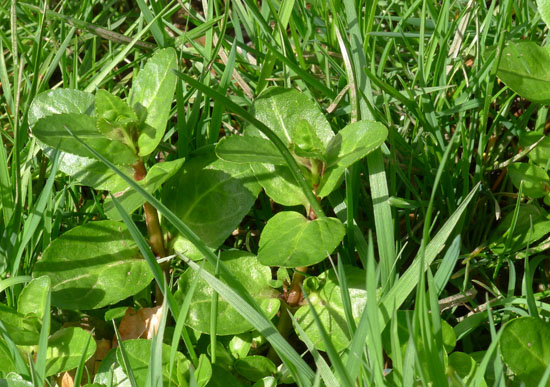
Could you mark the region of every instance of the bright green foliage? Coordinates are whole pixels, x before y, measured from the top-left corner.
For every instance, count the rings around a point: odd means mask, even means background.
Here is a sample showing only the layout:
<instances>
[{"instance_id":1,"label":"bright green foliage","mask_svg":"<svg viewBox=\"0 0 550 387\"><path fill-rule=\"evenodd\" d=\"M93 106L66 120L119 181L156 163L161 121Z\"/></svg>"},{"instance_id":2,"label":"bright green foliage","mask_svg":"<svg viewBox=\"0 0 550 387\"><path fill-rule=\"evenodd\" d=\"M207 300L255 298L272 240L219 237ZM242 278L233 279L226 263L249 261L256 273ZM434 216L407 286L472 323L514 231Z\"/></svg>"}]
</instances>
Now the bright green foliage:
<instances>
[{"instance_id":1,"label":"bright green foliage","mask_svg":"<svg viewBox=\"0 0 550 387\"><path fill-rule=\"evenodd\" d=\"M171 102L173 98L176 84L176 75L173 73L176 68L176 51L170 47L156 52L139 73L134 81L129 97L129 104L135 111L140 121L140 127L139 136L137 140L137 146L139 150L139 156L147 156L155 149L163 137L171 106Z\"/></svg>"},{"instance_id":2,"label":"bright green foliage","mask_svg":"<svg viewBox=\"0 0 550 387\"><path fill-rule=\"evenodd\" d=\"M502 220L494 231L490 245L492 251L496 254L502 254L505 252L514 252L528 245L532 246L540 239L544 236L550 233L550 216L548 212L538 206L531 204L520 205L516 223L513 232L513 236L510 238L511 229L514 213L510 212Z\"/></svg>"},{"instance_id":3,"label":"bright green foliage","mask_svg":"<svg viewBox=\"0 0 550 387\"><path fill-rule=\"evenodd\" d=\"M550 324L538 318L531 317L515 318L505 325L500 342L502 356L504 361L511 370L527 385L536 385L541 378L544 372L550 363Z\"/></svg>"},{"instance_id":4,"label":"bright green foliage","mask_svg":"<svg viewBox=\"0 0 550 387\"><path fill-rule=\"evenodd\" d=\"M228 161L240 163L254 163L252 162L268 163L273 165L284 166L286 162L277 149L270 141L261 137L249 136L231 136L222 138L216 147L216 153L219 158Z\"/></svg>"},{"instance_id":5,"label":"bright green foliage","mask_svg":"<svg viewBox=\"0 0 550 387\"><path fill-rule=\"evenodd\" d=\"M268 266L296 267L309 266L315 264L327 258L339 244L345 235L345 228L337 218L321 218L313 220L309 220L297 212L285 211L277 214L268 221L262 233L259 245L258 258L261 263Z\"/></svg>"},{"instance_id":6,"label":"bright green foliage","mask_svg":"<svg viewBox=\"0 0 550 387\"><path fill-rule=\"evenodd\" d=\"M211 248L217 248L222 244L250 210L259 192L260 188L247 165L228 162L217 159L213 147L207 147L195 156L186 161L182 168L167 182L162 192L162 202L184 222ZM174 249L193 258L197 255L196 250L193 245L182 239L178 239Z\"/></svg>"},{"instance_id":7,"label":"bright green foliage","mask_svg":"<svg viewBox=\"0 0 550 387\"><path fill-rule=\"evenodd\" d=\"M95 352L96 346L94 339L89 340L90 333L86 332L82 328L74 327L70 327L59 330L49 337L46 364L46 376L54 375L64 371L70 370L77 367L83 353L85 353L85 360L89 359ZM87 350L86 348L87 342L90 341Z\"/></svg>"},{"instance_id":8,"label":"bright green foliage","mask_svg":"<svg viewBox=\"0 0 550 387\"><path fill-rule=\"evenodd\" d=\"M280 303L277 291L270 287L271 272L269 267L261 265L253 254L240 251L226 251L221 254L221 260L236 277L249 291L254 297L266 315L271 318L277 313ZM206 333L210 332L212 289L205 280L199 279L189 311L189 316L186 324L196 330ZM223 294L219 294L216 334L221 335L230 335L250 331L252 327L249 322L241 318L238 312L223 298ZM191 285L196 280L196 274L192 269L188 269L181 277L178 285L179 289L175 297L181 300ZM203 270L213 273L215 269L207 262Z\"/></svg>"},{"instance_id":9,"label":"bright green foliage","mask_svg":"<svg viewBox=\"0 0 550 387\"><path fill-rule=\"evenodd\" d=\"M335 274L333 270L329 270L316 277L311 277L305 281L304 286L311 304L315 309L336 350L341 351L349 345L351 338L346 321L340 287ZM351 305L351 310L356 323L366 306L365 272L355 267L346 266L345 270ZM298 322L302 327L309 340L320 350L326 350L326 345L323 341L310 309L310 305L304 305L299 308L295 315Z\"/></svg>"},{"instance_id":10,"label":"bright green foliage","mask_svg":"<svg viewBox=\"0 0 550 387\"><path fill-rule=\"evenodd\" d=\"M537 6L542 18L546 24L546 25L550 27L550 1L548 0L536 0Z\"/></svg>"},{"instance_id":11,"label":"bright green foliage","mask_svg":"<svg viewBox=\"0 0 550 387\"><path fill-rule=\"evenodd\" d=\"M498 76L504 83L521 96L531 101L546 104L550 104L550 69L547 64L550 60L550 47L541 47L534 42L524 41L519 42L509 42L503 50L498 69Z\"/></svg>"},{"instance_id":12,"label":"bright green foliage","mask_svg":"<svg viewBox=\"0 0 550 387\"><path fill-rule=\"evenodd\" d=\"M45 275L50 277L52 285L52 304L61 308L88 309L94 309L113 304L139 292L149 284L153 277L145 261L139 252L138 248L124 224L112 221L97 221L74 228L52 242L45 251L41 260L35 265L34 276L39 277Z\"/></svg>"},{"instance_id":13,"label":"bright green foliage","mask_svg":"<svg viewBox=\"0 0 550 387\"><path fill-rule=\"evenodd\" d=\"M43 316L44 310L46 303L47 296L51 286L50 278L47 276L43 276L34 279L29 282L22 291L17 301L18 303L17 309L19 313L26 314L33 314L37 316L41 319Z\"/></svg>"},{"instance_id":14,"label":"bright green foliage","mask_svg":"<svg viewBox=\"0 0 550 387\"><path fill-rule=\"evenodd\" d=\"M508 168L508 172L511 180L515 186L519 189L520 184L523 184L523 193L528 196L534 198L541 198L547 195L550 191L550 178L544 169L536 165L525 163L513 163Z\"/></svg>"}]
</instances>

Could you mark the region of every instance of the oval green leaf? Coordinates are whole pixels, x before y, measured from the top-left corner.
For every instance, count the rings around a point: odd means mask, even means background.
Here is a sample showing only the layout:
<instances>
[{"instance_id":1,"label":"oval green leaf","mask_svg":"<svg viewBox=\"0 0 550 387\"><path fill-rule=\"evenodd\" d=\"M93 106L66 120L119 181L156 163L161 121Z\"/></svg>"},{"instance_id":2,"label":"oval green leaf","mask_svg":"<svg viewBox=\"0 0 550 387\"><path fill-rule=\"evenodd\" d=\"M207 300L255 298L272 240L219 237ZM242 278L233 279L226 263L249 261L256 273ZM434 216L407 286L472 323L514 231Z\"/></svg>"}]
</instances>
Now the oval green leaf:
<instances>
[{"instance_id":1,"label":"oval green leaf","mask_svg":"<svg viewBox=\"0 0 550 387\"><path fill-rule=\"evenodd\" d=\"M137 161L137 157L133 151L129 147L118 141L113 141L102 134L96 127L96 118L82 114L70 113L46 116L36 122L33 129L33 135L42 142L53 148L58 148L63 151L77 155L82 157L93 158L92 154L65 129L68 128L69 130L110 161L116 164L132 164Z\"/></svg>"},{"instance_id":2,"label":"oval green leaf","mask_svg":"<svg viewBox=\"0 0 550 387\"><path fill-rule=\"evenodd\" d=\"M135 242L124 224L112 221L98 221L79 226L67 232L52 242L45 251L41 259L36 263L33 273L34 278L46 275L50 277L52 285L52 305L62 308L83 310L94 309L113 304L137 293L147 286L151 281L153 277L148 265L141 255Z\"/></svg>"},{"instance_id":3,"label":"oval green leaf","mask_svg":"<svg viewBox=\"0 0 550 387\"><path fill-rule=\"evenodd\" d=\"M167 122L169 117L177 79L174 72L177 68L177 56L174 48L165 48L157 51L148 61L144 68L140 71L134 81L129 96L129 104L137 114L142 123L141 131L138 138L139 155L143 157L153 152L161 140L164 134Z\"/></svg>"},{"instance_id":4,"label":"oval green leaf","mask_svg":"<svg viewBox=\"0 0 550 387\"><path fill-rule=\"evenodd\" d=\"M221 258L226 266L254 297L268 318L274 317L280 307L280 301L277 297L278 292L269 286L271 278L271 269L260 264L254 255L246 252L233 250L221 252ZM198 281L190 307L189 314L186 324L195 330L205 333L210 333L212 289L207 282L197 276L194 270L188 269L181 277L179 283L179 289L176 293L177 300L182 301L186 293L194 281ZM239 334L253 329L251 324L241 317L239 313L225 301L222 293L219 296L216 334L221 335L228 335ZM213 273L215 269L207 262L203 270Z\"/></svg>"},{"instance_id":5,"label":"oval green leaf","mask_svg":"<svg viewBox=\"0 0 550 387\"><path fill-rule=\"evenodd\" d=\"M51 285L50 278L46 276L42 276L31 280L24 288L21 292L17 300L17 308L18 312L25 315L28 314L33 314L42 319L46 303L49 290Z\"/></svg>"},{"instance_id":6,"label":"oval green leaf","mask_svg":"<svg viewBox=\"0 0 550 387\"><path fill-rule=\"evenodd\" d=\"M95 116L94 96L88 93L72 89L57 89L42 93L36 96L30 106L28 121L31 129L38 120L47 116L65 113L74 113L85 114L91 116ZM79 156L69 153L61 152L59 159L59 170L68 175L73 177L78 181L85 185L91 186L97 189L114 190L121 190L127 185L120 177L102 163L94 159ZM52 158L55 151L42 142L38 141L38 144L47 155ZM124 166L118 166L129 175L133 173L131 168Z\"/></svg>"},{"instance_id":7,"label":"oval green leaf","mask_svg":"<svg viewBox=\"0 0 550 387\"><path fill-rule=\"evenodd\" d=\"M334 250L342 240L345 235L345 226L337 219L328 217L309 220L299 213L291 211L285 211L277 214L268 221L261 235L259 245L258 258L261 263L267 266L298 267L313 265L327 258Z\"/></svg>"},{"instance_id":8,"label":"oval green leaf","mask_svg":"<svg viewBox=\"0 0 550 387\"><path fill-rule=\"evenodd\" d=\"M508 173L514 186L519 189L521 183L523 182L523 194L531 198L541 198L547 195L550 191L550 179L546 171L542 168L536 165L525 163L513 163L508 166Z\"/></svg>"},{"instance_id":9,"label":"oval green leaf","mask_svg":"<svg viewBox=\"0 0 550 387\"><path fill-rule=\"evenodd\" d=\"M58 373L76 368L79 364L83 353L86 361L95 353L96 347L96 343L89 333L78 327L70 327L59 330L49 337L46 358L46 376L54 375Z\"/></svg>"},{"instance_id":10,"label":"oval green leaf","mask_svg":"<svg viewBox=\"0 0 550 387\"><path fill-rule=\"evenodd\" d=\"M534 102L546 104L550 104L550 65L550 47L542 47L533 42L528 41L508 42L503 51L499 65L497 75L505 84L522 97Z\"/></svg>"},{"instance_id":11,"label":"oval green leaf","mask_svg":"<svg viewBox=\"0 0 550 387\"><path fill-rule=\"evenodd\" d=\"M186 161L181 169L170 179L166 183L162 191L162 202L184 222L211 248L218 248L235 229L250 210L261 190L248 165L227 162L217 158L212 147L205 147L196 156ZM195 249L187 243L186 248L190 251L180 251L185 255L193 257Z\"/></svg>"},{"instance_id":12,"label":"oval green leaf","mask_svg":"<svg viewBox=\"0 0 550 387\"><path fill-rule=\"evenodd\" d=\"M304 283L304 288L308 295L309 300L317 313L324 328L330 337L336 350L341 351L349 345L351 338L346 321L340 286L338 286L337 277L333 270L323 272L317 277L310 277ZM350 298L352 314L357 324L366 305L365 272L357 267L345 266L345 272ZM326 351L326 346L311 312L309 304L300 307L294 316L303 329L307 337L318 350Z\"/></svg>"},{"instance_id":13,"label":"oval green leaf","mask_svg":"<svg viewBox=\"0 0 550 387\"><path fill-rule=\"evenodd\" d=\"M550 324L538 318L532 317L524 317L514 319L506 324L500 340L500 345L502 357L507 366L522 380L529 386L537 385L546 369L550 363Z\"/></svg>"}]
</instances>

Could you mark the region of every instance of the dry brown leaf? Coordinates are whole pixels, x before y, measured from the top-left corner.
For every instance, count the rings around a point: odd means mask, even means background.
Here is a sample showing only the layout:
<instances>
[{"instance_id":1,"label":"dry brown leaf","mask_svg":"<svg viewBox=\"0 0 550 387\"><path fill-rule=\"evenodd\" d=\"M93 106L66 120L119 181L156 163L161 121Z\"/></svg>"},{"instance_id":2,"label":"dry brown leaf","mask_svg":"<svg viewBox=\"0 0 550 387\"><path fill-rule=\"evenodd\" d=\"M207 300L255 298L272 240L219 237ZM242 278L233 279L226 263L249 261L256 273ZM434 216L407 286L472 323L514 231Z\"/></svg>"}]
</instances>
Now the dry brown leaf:
<instances>
[{"instance_id":1,"label":"dry brown leaf","mask_svg":"<svg viewBox=\"0 0 550 387\"><path fill-rule=\"evenodd\" d=\"M162 306L151 308L142 308L136 312L133 308L128 308L124 316L121 321L119 328L119 333L122 340L143 338L148 339L152 339L153 336L158 330L163 311ZM116 346L116 336L113 341L114 345L112 346Z\"/></svg>"}]
</instances>

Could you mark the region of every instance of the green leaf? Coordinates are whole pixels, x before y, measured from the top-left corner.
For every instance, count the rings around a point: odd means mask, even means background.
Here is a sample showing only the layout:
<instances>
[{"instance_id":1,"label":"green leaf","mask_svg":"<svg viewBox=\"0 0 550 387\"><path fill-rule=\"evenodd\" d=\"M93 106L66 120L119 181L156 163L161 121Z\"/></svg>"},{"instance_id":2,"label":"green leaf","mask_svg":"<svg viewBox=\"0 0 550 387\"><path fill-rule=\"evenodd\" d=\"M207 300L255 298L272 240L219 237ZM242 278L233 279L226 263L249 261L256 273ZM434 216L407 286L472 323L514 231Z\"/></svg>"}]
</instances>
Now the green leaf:
<instances>
[{"instance_id":1,"label":"green leaf","mask_svg":"<svg viewBox=\"0 0 550 387\"><path fill-rule=\"evenodd\" d=\"M245 385L238 380L234 375L218 365L214 364L212 367L212 376L210 381L208 385L210 387L228 387L226 386L239 387L243 386Z\"/></svg>"},{"instance_id":2,"label":"green leaf","mask_svg":"<svg viewBox=\"0 0 550 387\"><path fill-rule=\"evenodd\" d=\"M505 84L522 97L534 102L545 104L550 104L550 68L548 64L550 61L550 47L542 47L533 42L528 41L508 42L503 51L499 65L497 75Z\"/></svg>"},{"instance_id":3,"label":"green leaf","mask_svg":"<svg viewBox=\"0 0 550 387\"><path fill-rule=\"evenodd\" d=\"M250 381L255 382L265 377L272 376L276 373L277 369L274 363L266 357L262 356L248 356L247 358L241 359L236 360L234 366L236 372Z\"/></svg>"},{"instance_id":4,"label":"green leaf","mask_svg":"<svg viewBox=\"0 0 550 387\"><path fill-rule=\"evenodd\" d=\"M96 221L74 228L53 241L44 252L42 259L37 262L34 268L33 277L48 275L52 283L52 304L61 308L82 310L99 308L108 305L113 304L137 293L147 286L153 278L146 262L141 255L136 244L124 224L112 221Z\"/></svg>"},{"instance_id":5,"label":"green leaf","mask_svg":"<svg viewBox=\"0 0 550 387\"><path fill-rule=\"evenodd\" d=\"M550 149L550 136L547 136L542 133L534 131L529 132L524 132L520 133L519 142L522 147L526 148L530 146L536 142L542 137L544 137L537 145L528 155L529 159L532 163L536 164L541 167L545 168L549 159Z\"/></svg>"},{"instance_id":6,"label":"green leaf","mask_svg":"<svg viewBox=\"0 0 550 387\"><path fill-rule=\"evenodd\" d=\"M514 212L508 213L495 229L491 238L490 249L497 255L506 252L514 252L524 248L528 244L533 246L535 242L550 232L550 216L546 211L535 205L531 204L520 205L517 219L510 245L507 250L505 250L508 237L514 216Z\"/></svg>"},{"instance_id":7,"label":"green leaf","mask_svg":"<svg viewBox=\"0 0 550 387\"><path fill-rule=\"evenodd\" d=\"M239 359L245 358L248 354L252 346L252 336L250 332L248 332L241 334L233 336L229 343L229 349L234 358Z\"/></svg>"},{"instance_id":8,"label":"green leaf","mask_svg":"<svg viewBox=\"0 0 550 387\"><path fill-rule=\"evenodd\" d=\"M20 375L14 372L13 372L6 374L5 379L0 379L0 385L0 386L4 387L34 387L35 385L31 382L27 380L26 380ZM5 382L4 381L8 384L2 384L1 382Z\"/></svg>"},{"instance_id":9,"label":"green leaf","mask_svg":"<svg viewBox=\"0 0 550 387\"><path fill-rule=\"evenodd\" d=\"M186 161L182 168L170 179L166 183L162 191L162 201L168 208L184 222L205 242L207 246L214 249L220 246L235 229L250 210L255 201L260 189L250 169L247 165L228 162L218 159L215 154L213 147L205 147L196 156ZM173 248L187 256L196 259L197 252L194 246L183 238L178 238L178 244Z\"/></svg>"},{"instance_id":10,"label":"green leaf","mask_svg":"<svg viewBox=\"0 0 550 387\"><path fill-rule=\"evenodd\" d=\"M140 71L134 81L129 96L129 103L136 113L141 123L141 130L138 139L139 156L145 156L153 152L163 137L169 116L177 79L174 71L177 67L177 57L174 48L167 48L157 51L148 61L144 68Z\"/></svg>"},{"instance_id":11,"label":"green leaf","mask_svg":"<svg viewBox=\"0 0 550 387\"><path fill-rule=\"evenodd\" d=\"M107 354L102 361L96 374L94 378L94 382L103 385L107 386L120 387L130 387L131 385L128 378L124 372L121 365L118 364L116 356L117 352L117 348L112 348Z\"/></svg>"},{"instance_id":12,"label":"green leaf","mask_svg":"<svg viewBox=\"0 0 550 387\"><path fill-rule=\"evenodd\" d=\"M337 133L327 146L327 168L342 167L347 168L357 161L361 159L380 146L385 140L388 134L386 127L378 122L362 120L348 125Z\"/></svg>"},{"instance_id":13,"label":"green leaf","mask_svg":"<svg viewBox=\"0 0 550 387\"><path fill-rule=\"evenodd\" d=\"M245 136L232 136L222 138L216 147L216 153L219 158L228 161L240 163L247 163L258 162L276 165L286 166L286 162L275 146L268 140L261 137L243 135Z\"/></svg>"},{"instance_id":14,"label":"green leaf","mask_svg":"<svg viewBox=\"0 0 550 387\"><path fill-rule=\"evenodd\" d=\"M261 263L267 266L300 267L313 265L327 258L334 250L342 240L345 235L345 226L337 219L328 217L309 220L299 213L291 211L285 211L277 214L268 221L261 235L259 245L258 258Z\"/></svg>"},{"instance_id":15,"label":"green leaf","mask_svg":"<svg viewBox=\"0 0 550 387\"><path fill-rule=\"evenodd\" d=\"M537 6L543 20L549 28L550 26L550 0L537 0Z\"/></svg>"},{"instance_id":16,"label":"green leaf","mask_svg":"<svg viewBox=\"0 0 550 387\"><path fill-rule=\"evenodd\" d=\"M546 171L542 168L532 164L524 163L513 163L508 166L508 173L514 186L519 189L520 185L523 180L523 193L527 196L533 198L541 198L547 195L550 191L550 179Z\"/></svg>"},{"instance_id":17,"label":"green leaf","mask_svg":"<svg viewBox=\"0 0 550 387\"><path fill-rule=\"evenodd\" d=\"M550 362L550 324L538 318L532 317L520 317L509 322L505 325L500 341L500 345L502 357L507 366L522 380L528 385L537 385L547 367Z\"/></svg>"},{"instance_id":18,"label":"green leaf","mask_svg":"<svg viewBox=\"0 0 550 387\"><path fill-rule=\"evenodd\" d=\"M297 156L311 158L315 158L320 160L324 160L326 150L324 145L318 137L310 123L307 120L303 119L298 121L291 135L291 148Z\"/></svg>"},{"instance_id":19,"label":"green leaf","mask_svg":"<svg viewBox=\"0 0 550 387\"><path fill-rule=\"evenodd\" d=\"M304 119L314 131L316 137L325 148L334 136L330 125L314 101L302 93L294 89L287 89L275 87L267 90L254 103L252 109L254 117L269 127L281 140L288 147L292 140L293 136L299 139L304 128ZM267 195L276 202L288 206L301 205L308 206L308 200L287 166L278 166L266 163L253 163L251 166L259 182L265 190ZM263 137L260 131L252 125L247 125L245 129L245 135L249 135ZM312 137L311 141L315 141Z\"/></svg>"},{"instance_id":20,"label":"green leaf","mask_svg":"<svg viewBox=\"0 0 550 387\"><path fill-rule=\"evenodd\" d=\"M263 378L255 383L254 383L253 387L276 387L277 385L277 380L276 378L271 376L266 376L268 377Z\"/></svg>"},{"instance_id":21,"label":"green leaf","mask_svg":"<svg viewBox=\"0 0 550 387\"><path fill-rule=\"evenodd\" d=\"M349 332L340 289L335 272L331 269L322 273L317 277L309 277L304 283L304 288L312 305L315 309L324 328L332 340L332 344L337 351L341 351L349 345L351 337ZM357 267L345 266L344 268L350 295L351 308L354 320L357 324L366 305L365 272ZM298 322L303 329L307 337L318 350L325 351L326 346L315 322L309 305L304 305L299 308L295 315Z\"/></svg>"},{"instance_id":22,"label":"green leaf","mask_svg":"<svg viewBox=\"0 0 550 387\"><path fill-rule=\"evenodd\" d=\"M10 372L16 372L16 367L15 363L14 363L10 352L9 349L3 340L0 339L0 373L2 373L6 374Z\"/></svg>"},{"instance_id":23,"label":"green leaf","mask_svg":"<svg viewBox=\"0 0 550 387\"><path fill-rule=\"evenodd\" d=\"M19 313L15 310L3 304L0 304L0 319L7 331L9 337L16 345L37 345L39 338L41 325L38 317L32 314L26 315Z\"/></svg>"},{"instance_id":24,"label":"green leaf","mask_svg":"<svg viewBox=\"0 0 550 387\"><path fill-rule=\"evenodd\" d=\"M58 148L64 152L70 153L84 157L91 158L94 156L71 135L67 132L66 127L76 134L91 147L110 161L116 164L133 164L137 159L135 153L127 146L119 142L110 140L101 134L96 126L96 118L82 114L70 113L66 113L44 117L37 121L33 129L33 135L42 142L53 148Z\"/></svg>"},{"instance_id":25,"label":"green leaf","mask_svg":"<svg viewBox=\"0 0 550 387\"><path fill-rule=\"evenodd\" d=\"M38 120L47 116L68 113L75 113L84 114L90 116L95 116L94 97L92 94L73 89L55 89L37 95L32 102L29 108L28 119L28 123L31 128Z\"/></svg>"},{"instance_id":26,"label":"green leaf","mask_svg":"<svg viewBox=\"0 0 550 387\"><path fill-rule=\"evenodd\" d=\"M270 268L260 264L254 255L246 252L233 250L221 252L221 259L226 266L254 297L268 318L272 319L280 307L280 301L277 297L278 292L270 287L271 273ZM199 279L189 311L189 315L186 324L195 330L206 333L210 332L212 289L205 280ZM217 327L216 331L217 335L233 335L252 330L252 325L240 317L239 313L224 299L224 295L220 293L218 304ZM176 298L181 302L193 282L197 280L195 271L189 268L181 277L179 281L179 289L176 293ZM215 271L212 265L207 262L203 268L211 274Z\"/></svg>"},{"instance_id":27,"label":"green leaf","mask_svg":"<svg viewBox=\"0 0 550 387\"><path fill-rule=\"evenodd\" d=\"M449 355L446 373L447 373L450 386L468 386L473 385L477 368L477 362L469 355L462 352L454 352ZM482 383L483 386L486 386L486 383Z\"/></svg>"},{"instance_id":28,"label":"green leaf","mask_svg":"<svg viewBox=\"0 0 550 387\"><path fill-rule=\"evenodd\" d=\"M43 275L42 277L36 278L30 281L21 292L17 300L17 308L18 312L25 315L32 313L41 319L43 315L49 290L51 285L49 277Z\"/></svg>"},{"instance_id":29,"label":"green leaf","mask_svg":"<svg viewBox=\"0 0 550 387\"><path fill-rule=\"evenodd\" d=\"M138 119L132 108L123 100L105 90L97 90L95 97L95 105L97 117L97 129L105 136L113 140L121 142L135 150L135 137L137 137L137 129Z\"/></svg>"},{"instance_id":30,"label":"green leaf","mask_svg":"<svg viewBox=\"0 0 550 387\"><path fill-rule=\"evenodd\" d=\"M147 376L151 353L151 341L144 339L136 339L134 340L128 340L124 341L124 349L128 356L129 364L138 386L145 386L147 383ZM170 345L162 344L162 370L163 380L167 385L170 380L173 385L177 385L177 376L175 370L170 378L169 371ZM122 354L119 347L116 352L116 355L118 363L123 365L122 368L126 373L126 369L122 360ZM176 358L176 362L179 363L186 360L185 356L180 352L177 352Z\"/></svg>"},{"instance_id":31,"label":"green leaf","mask_svg":"<svg viewBox=\"0 0 550 387\"><path fill-rule=\"evenodd\" d=\"M354 163L366 156L382 145L388 134L386 127L378 122L362 120L348 125L344 128L332 139L328 145L326 154L327 166L317 190L318 196L323 197L328 196L340 184L344 171Z\"/></svg>"},{"instance_id":32,"label":"green leaf","mask_svg":"<svg viewBox=\"0 0 550 387\"><path fill-rule=\"evenodd\" d=\"M155 164L147 173L146 178L137 182L148 192L152 194L160 188L164 182L170 178L180 169L184 162L184 159L176 159L178 160L164 162ZM132 213L146 202L145 198L130 187L126 187L124 190L113 194L128 214ZM104 200L104 209L105 213L110 219L117 220L121 220L120 214L114 205L113 200L109 197Z\"/></svg>"},{"instance_id":33,"label":"green leaf","mask_svg":"<svg viewBox=\"0 0 550 387\"><path fill-rule=\"evenodd\" d=\"M77 367L82 355L86 349L85 357L87 361L95 352L96 348L95 340L90 340L90 334L81 328L77 327L70 327L59 330L49 337L46 361L46 376L50 376L65 371L70 370ZM87 350L86 347L88 340L89 344Z\"/></svg>"}]
</instances>

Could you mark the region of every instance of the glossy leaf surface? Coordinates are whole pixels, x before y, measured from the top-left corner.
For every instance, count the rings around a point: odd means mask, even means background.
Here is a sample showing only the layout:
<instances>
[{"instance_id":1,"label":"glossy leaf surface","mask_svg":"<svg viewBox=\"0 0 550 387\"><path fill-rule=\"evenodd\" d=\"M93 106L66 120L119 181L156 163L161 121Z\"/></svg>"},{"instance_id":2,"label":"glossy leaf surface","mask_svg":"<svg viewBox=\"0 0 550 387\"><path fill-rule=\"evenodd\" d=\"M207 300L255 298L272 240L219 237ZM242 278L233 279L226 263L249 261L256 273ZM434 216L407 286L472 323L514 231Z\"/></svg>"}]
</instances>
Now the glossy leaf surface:
<instances>
[{"instance_id":1,"label":"glossy leaf surface","mask_svg":"<svg viewBox=\"0 0 550 387\"><path fill-rule=\"evenodd\" d=\"M515 42L508 42L503 51L499 65L497 75L505 84L522 97L534 102L546 104L550 104L550 66L547 65L550 61L550 47L542 47L534 42L526 41Z\"/></svg>"},{"instance_id":2,"label":"glossy leaf surface","mask_svg":"<svg viewBox=\"0 0 550 387\"><path fill-rule=\"evenodd\" d=\"M506 324L500 340L500 346L503 360L510 369L522 380L528 385L537 385L550 362L550 324L538 318L532 317L521 317L513 320Z\"/></svg>"},{"instance_id":3,"label":"glossy leaf surface","mask_svg":"<svg viewBox=\"0 0 550 387\"><path fill-rule=\"evenodd\" d=\"M177 79L174 71L177 67L176 51L172 48L165 48L157 51L148 61L144 67L138 74L133 84L129 97L129 104L134 110L142 123L141 130L137 141L140 156L145 156L151 153L157 146L160 142L164 134L171 107Z\"/></svg>"},{"instance_id":4,"label":"glossy leaf surface","mask_svg":"<svg viewBox=\"0 0 550 387\"><path fill-rule=\"evenodd\" d=\"M271 278L271 269L260 264L254 255L241 251L223 251L221 255L221 259L227 267L255 298L268 318L272 318L277 313L281 301L277 298L278 292L269 286ZM210 333L211 305L213 290L203 279L199 279L191 304L186 324L196 330L206 333ZM221 293L218 300L217 335L224 335L237 334L252 330L252 326L232 307L225 301ZM188 269L182 276L179 282L179 289L176 294L176 298L181 301L192 284L197 278L195 270ZM204 269L212 273L215 269L207 262Z\"/></svg>"},{"instance_id":5,"label":"glossy leaf surface","mask_svg":"<svg viewBox=\"0 0 550 387\"><path fill-rule=\"evenodd\" d=\"M345 234L345 227L337 218L319 218L315 220L309 220L299 213L290 211L284 211L277 214L268 221L261 235L259 245L258 258L261 263L267 266L298 267L313 265L327 258L334 250L342 240Z\"/></svg>"},{"instance_id":6,"label":"glossy leaf surface","mask_svg":"<svg viewBox=\"0 0 550 387\"><path fill-rule=\"evenodd\" d=\"M137 293L149 284L153 277L148 265L139 252L138 248L124 224L112 221L98 221L79 226L67 232L52 242L44 252L41 260L36 263L33 274L36 278L47 274L50 278L52 285L52 304L61 308L84 310L98 308L115 303Z\"/></svg>"}]
</instances>

